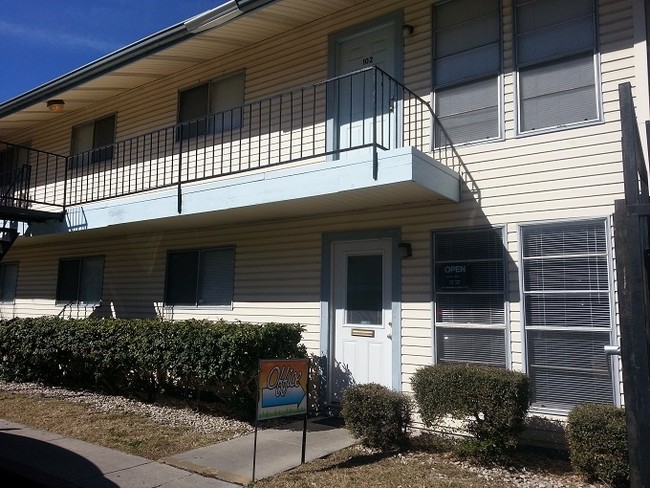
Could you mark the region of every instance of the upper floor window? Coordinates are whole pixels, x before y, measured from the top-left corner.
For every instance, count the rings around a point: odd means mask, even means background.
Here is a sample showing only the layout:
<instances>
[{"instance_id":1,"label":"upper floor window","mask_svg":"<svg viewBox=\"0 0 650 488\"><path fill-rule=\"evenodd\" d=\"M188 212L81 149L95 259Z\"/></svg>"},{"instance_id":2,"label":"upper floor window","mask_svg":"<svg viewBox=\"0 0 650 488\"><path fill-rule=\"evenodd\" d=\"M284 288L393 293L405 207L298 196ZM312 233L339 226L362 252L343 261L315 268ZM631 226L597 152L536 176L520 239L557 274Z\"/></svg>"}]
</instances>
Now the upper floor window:
<instances>
[{"instance_id":1,"label":"upper floor window","mask_svg":"<svg viewBox=\"0 0 650 488\"><path fill-rule=\"evenodd\" d=\"M103 256L93 256L91 257L67 258L59 261L56 297L56 301L60 303L97 303L101 300L103 277L104 260Z\"/></svg>"},{"instance_id":2,"label":"upper floor window","mask_svg":"<svg viewBox=\"0 0 650 488\"><path fill-rule=\"evenodd\" d=\"M14 145L0 144L0 189L4 195L13 186L15 190L17 180L25 176L25 169L28 173L29 157L29 148L30 144Z\"/></svg>"},{"instance_id":3,"label":"upper floor window","mask_svg":"<svg viewBox=\"0 0 650 488\"><path fill-rule=\"evenodd\" d=\"M234 291L235 248L231 246L217 248L196 250L172 251L168 253L167 260L165 304L170 305L209 306L232 306Z\"/></svg>"},{"instance_id":4,"label":"upper floor window","mask_svg":"<svg viewBox=\"0 0 650 488\"><path fill-rule=\"evenodd\" d=\"M111 115L106 117L82 124L73 128L72 135L72 153L74 156L74 165L80 165L86 163L94 163L112 159L113 155L113 144L115 141L116 119L115 115Z\"/></svg>"},{"instance_id":5,"label":"upper floor window","mask_svg":"<svg viewBox=\"0 0 650 488\"><path fill-rule=\"evenodd\" d=\"M596 13L594 0L573 0L569 9L565 0L515 0L515 43L518 78L518 119L520 133L598 120L600 115L596 68L597 52Z\"/></svg>"},{"instance_id":6,"label":"upper floor window","mask_svg":"<svg viewBox=\"0 0 650 488\"><path fill-rule=\"evenodd\" d=\"M500 5L498 0L451 0L434 5L433 11L433 55L435 112L453 144L495 138L500 136L499 111L499 78L501 67L501 52ZM434 135L437 147L448 143L440 132Z\"/></svg>"},{"instance_id":7,"label":"upper floor window","mask_svg":"<svg viewBox=\"0 0 650 488\"><path fill-rule=\"evenodd\" d=\"M231 130L240 127L242 122L242 115L241 108L244 103L244 72L242 71L215 80L180 91L179 96L179 106L178 121L182 124L179 137L183 139L199 136L204 134ZM210 113L215 115L207 117Z\"/></svg>"},{"instance_id":8,"label":"upper floor window","mask_svg":"<svg viewBox=\"0 0 650 488\"><path fill-rule=\"evenodd\" d=\"M15 299L17 282L18 268L18 263L4 263L0 264L0 302L11 302Z\"/></svg>"}]
</instances>

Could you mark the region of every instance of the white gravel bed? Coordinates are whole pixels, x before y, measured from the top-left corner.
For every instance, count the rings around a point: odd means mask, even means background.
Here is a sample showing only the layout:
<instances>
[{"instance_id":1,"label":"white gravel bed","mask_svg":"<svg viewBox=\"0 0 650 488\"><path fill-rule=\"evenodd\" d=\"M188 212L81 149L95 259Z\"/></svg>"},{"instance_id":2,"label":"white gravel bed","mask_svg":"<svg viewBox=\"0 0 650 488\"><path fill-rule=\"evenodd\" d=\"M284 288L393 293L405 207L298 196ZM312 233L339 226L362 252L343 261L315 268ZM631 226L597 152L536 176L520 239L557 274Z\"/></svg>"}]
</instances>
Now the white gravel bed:
<instances>
[{"instance_id":1,"label":"white gravel bed","mask_svg":"<svg viewBox=\"0 0 650 488\"><path fill-rule=\"evenodd\" d=\"M33 383L16 383L0 381L0 390L38 395L48 398L58 398L69 401L87 404L103 412L119 411L142 415L158 422L175 427L187 427L206 434L231 430L236 432L235 437L252 432L253 428L247 423L231 419L200 413L185 407L162 406L145 403L119 396L106 395L85 391L74 391L63 388L45 386Z\"/></svg>"},{"instance_id":2,"label":"white gravel bed","mask_svg":"<svg viewBox=\"0 0 650 488\"><path fill-rule=\"evenodd\" d=\"M568 484L551 477L526 470L525 468L519 469L514 468L488 467L477 466L464 461L454 461L455 464L471 472L475 473L486 480L486 486L496 486L500 483L506 482L518 488L597 488L596 485L576 480Z\"/></svg>"}]
</instances>

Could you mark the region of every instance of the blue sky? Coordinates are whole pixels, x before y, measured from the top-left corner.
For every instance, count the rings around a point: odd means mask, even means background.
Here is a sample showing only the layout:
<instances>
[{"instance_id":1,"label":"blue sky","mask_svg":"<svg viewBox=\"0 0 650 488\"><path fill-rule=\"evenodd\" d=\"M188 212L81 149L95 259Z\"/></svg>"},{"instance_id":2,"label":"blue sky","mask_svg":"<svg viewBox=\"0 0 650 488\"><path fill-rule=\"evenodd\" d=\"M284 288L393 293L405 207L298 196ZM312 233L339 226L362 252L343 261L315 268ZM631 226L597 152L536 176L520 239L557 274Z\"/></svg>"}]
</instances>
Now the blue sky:
<instances>
[{"instance_id":1,"label":"blue sky","mask_svg":"<svg viewBox=\"0 0 650 488\"><path fill-rule=\"evenodd\" d=\"M0 103L10 99L131 43L221 4L225 0L0 0Z\"/></svg>"}]
</instances>

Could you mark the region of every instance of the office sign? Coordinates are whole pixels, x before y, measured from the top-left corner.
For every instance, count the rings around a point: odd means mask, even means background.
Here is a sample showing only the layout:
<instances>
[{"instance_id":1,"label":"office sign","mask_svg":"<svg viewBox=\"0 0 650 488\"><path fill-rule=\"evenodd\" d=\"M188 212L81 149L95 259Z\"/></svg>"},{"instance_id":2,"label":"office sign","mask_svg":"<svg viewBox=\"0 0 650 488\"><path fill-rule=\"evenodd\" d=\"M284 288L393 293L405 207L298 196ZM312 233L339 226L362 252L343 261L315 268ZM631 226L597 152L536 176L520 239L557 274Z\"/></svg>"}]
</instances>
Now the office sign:
<instances>
[{"instance_id":1,"label":"office sign","mask_svg":"<svg viewBox=\"0 0 650 488\"><path fill-rule=\"evenodd\" d=\"M309 364L309 359L288 359L260 360L260 365L258 381L258 397L257 420L264 420L279 417L299 415L306 415L307 411Z\"/></svg>"}]
</instances>

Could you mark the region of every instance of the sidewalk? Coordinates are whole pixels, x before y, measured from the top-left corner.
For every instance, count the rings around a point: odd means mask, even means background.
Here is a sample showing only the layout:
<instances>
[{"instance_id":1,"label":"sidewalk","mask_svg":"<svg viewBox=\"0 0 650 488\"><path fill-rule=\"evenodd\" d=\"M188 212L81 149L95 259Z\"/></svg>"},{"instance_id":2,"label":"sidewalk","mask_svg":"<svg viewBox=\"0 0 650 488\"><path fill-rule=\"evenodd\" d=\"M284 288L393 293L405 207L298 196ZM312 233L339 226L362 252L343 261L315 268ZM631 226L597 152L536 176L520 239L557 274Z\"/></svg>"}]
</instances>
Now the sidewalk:
<instances>
[{"instance_id":1,"label":"sidewalk","mask_svg":"<svg viewBox=\"0 0 650 488\"><path fill-rule=\"evenodd\" d=\"M152 488L156 487L175 488L232 488L250 482L252 473L253 434L166 458L158 462L44 431L34 429L0 419L0 477L7 472L21 481L15 486L27 486L57 488ZM267 477L300 465L302 434L302 421L276 429L260 430L258 434L256 479ZM353 444L354 440L346 429L329 425L328 420L313 419L308 424L306 460L312 460Z\"/></svg>"},{"instance_id":2,"label":"sidewalk","mask_svg":"<svg viewBox=\"0 0 650 488\"><path fill-rule=\"evenodd\" d=\"M226 442L197 449L160 460L167 464L231 482L244 485L251 481L254 435L250 434ZM256 479L262 479L288 470L300 465L302 444L303 421L299 421L275 429L259 430L257 442L256 471ZM354 444L355 440L349 432L327 418L317 418L308 420L306 448L306 462L317 459Z\"/></svg>"}]
</instances>

